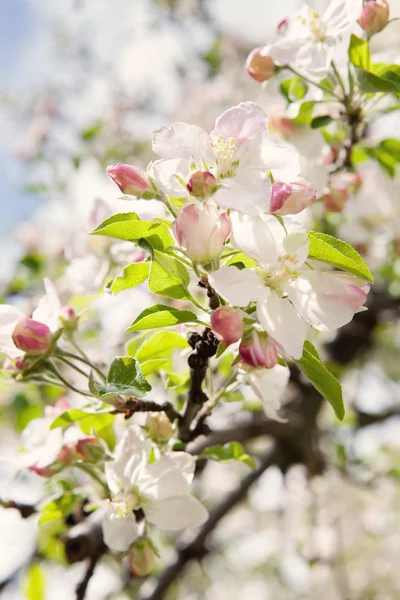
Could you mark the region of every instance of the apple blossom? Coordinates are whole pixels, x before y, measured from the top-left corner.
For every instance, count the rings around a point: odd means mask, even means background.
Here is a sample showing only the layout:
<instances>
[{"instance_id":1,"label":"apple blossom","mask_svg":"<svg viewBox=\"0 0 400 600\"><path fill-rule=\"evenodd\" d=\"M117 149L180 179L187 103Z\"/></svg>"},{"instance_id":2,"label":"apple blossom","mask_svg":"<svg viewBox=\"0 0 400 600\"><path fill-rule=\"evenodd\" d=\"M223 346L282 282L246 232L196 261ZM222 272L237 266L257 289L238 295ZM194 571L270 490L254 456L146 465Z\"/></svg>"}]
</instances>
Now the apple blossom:
<instances>
[{"instance_id":1,"label":"apple blossom","mask_svg":"<svg viewBox=\"0 0 400 600\"><path fill-rule=\"evenodd\" d=\"M258 398L263 403L264 409L267 416L276 420L282 420L278 415L278 411L281 405L281 400L284 392L288 384L290 375L290 371L288 367L277 364L273 368L267 369L252 369L246 373L246 378L250 386Z\"/></svg>"},{"instance_id":2,"label":"apple blossom","mask_svg":"<svg viewBox=\"0 0 400 600\"><path fill-rule=\"evenodd\" d=\"M328 289L336 279L336 273L313 270L305 264L308 254L309 242L307 233L303 231L301 225L287 217L284 228L275 217L255 217L237 214L232 216L232 244L259 263L259 268L239 271L235 266L224 267L213 273L209 278L211 284L216 291L233 305L245 307L251 302L257 302L257 316L260 323L265 330L284 352L296 359L301 358L304 342L308 333L309 325L324 331L334 330L349 322L356 311L355 305L349 301L349 289L341 284L338 293L329 295ZM356 279L351 283L363 290L364 301L365 285Z\"/></svg>"},{"instance_id":3,"label":"apple blossom","mask_svg":"<svg viewBox=\"0 0 400 600\"><path fill-rule=\"evenodd\" d=\"M168 452L149 464L152 447L150 440L146 440L138 427L131 426L124 434L115 451L114 462L107 462L105 466L107 482L111 492L111 499L102 524L104 540L108 547L116 551L126 551L139 535L139 530L133 511L142 508L147 521L162 529L174 531L198 526L207 519L208 513L201 503L189 493L190 484L193 480L195 464L194 458L186 452Z\"/></svg>"},{"instance_id":4,"label":"apple blossom","mask_svg":"<svg viewBox=\"0 0 400 600\"><path fill-rule=\"evenodd\" d=\"M258 82L263 82L268 80L274 76L276 72L276 68L274 62L271 57L266 54L265 53L263 48L254 48L246 60L245 68L249 75Z\"/></svg>"},{"instance_id":5,"label":"apple blossom","mask_svg":"<svg viewBox=\"0 0 400 600\"><path fill-rule=\"evenodd\" d=\"M131 165L119 163L115 165L107 167L107 174L119 188L123 194L132 195L132 196L141 197L147 192L153 192L153 189L146 175L142 171Z\"/></svg>"},{"instance_id":6,"label":"apple blossom","mask_svg":"<svg viewBox=\"0 0 400 600\"><path fill-rule=\"evenodd\" d=\"M21 311L14 306L4 304L0 306L0 351L10 358L17 358L21 356L27 351L31 354L35 353L35 346L42 346L36 350L40 354L48 349L50 336L48 332L54 333L61 325L59 318L61 307L54 285L46 278L44 282L46 292L39 302L38 306L32 315L32 319L27 319ZM24 340L24 334L28 333L29 340ZM15 336L14 335L14 330L18 326Z\"/></svg>"},{"instance_id":7,"label":"apple blossom","mask_svg":"<svg viewBox=\"0 0 400 600\"><path fill-rule=\"evenodd\" d=\"M277 351L275 342L264 332L259 332L254 329L252 329L242 340L239 347L239 354L243 362L250 367L259 368L265 368L269 369L275 366L277 359Z\"/></svg>"},{"instance_id":8,"label":"apple blossom","mask_svg":"<svg viewBox=\"0 0 400 600\"><path fill-rule=\"evenodd\" d=\"M313 8L311 2L303 3L299 10L286 19L284 27L280 28L280 38L267 46L265 50L278 66L289 66L295 69L301 74L317 81L323 79L327 74L337 46L341 41L344 35L350 34L351 27L361 12L361 0L331 0L322 15Z\"/></svg>"},{"instance_id":9,"label":"apple blossom","mask_svg":"<svg viewBox=\"0 0 400 600\"><path fill-rule=\"evenodd\" d=\"M212 331L219 341L220 341L227 346L239 341L244 332L244 314L241 310L231 307L223 306L216 309L213 313L211 319L211 325Z\"/></svg>"},{"instance_id":10,"label":"apple blossom","mask_svg":"<svg viewBox=\"0 0 400 600\"><path fill-rule=\"evenodd\" d=\"M211 205L206 205L198 208L194 203L182 208L179 213L173 224L173 232L180 246L192 260L199 262L208 262L221 254L225 243L231 232L230 220L227 213L220 213L217 208Z\"/></svg>"},{"instance_id":11,"label":"apple blossom","mask_svg":"<svg viewBox=\"0 0 400 600\"><path fill-rule=\"evenodd\" d=\"M291 181L299 175L299 162L296 151L288 144L277 144L267 138L267 118L263 108L252 102L244 102L224 112L216 121L213 131L209 134L199 127L178 122L155 131L153 135L153 150L162 158L151 165L150 174L157 187L167 194L184 198L189 194L185 183L190 175L194 165L201 166L214 176L219 185L212 199L220 207L234 209L245 213L256 214L260 212L268 212L271 186L266 173L270 171L275 179Z\"/></svg>"},{"instance_id":12,"label":"apple blossom","mask_svg":"<svg viewBox=\"0 0 400 600\"><path fill-rule=\"evenodd\" d=\"M279 214L280 215L297 214L312 204L316 199L316 191L308 182L301 178L291 183L277 182L272 185L270 212Z\"/></svg>"},{"instance_id":13,"label":"apple blossom","mask_svg":"<svg viewBox=\"0 0 400 600\"><path fill-rule=\"evenodd\" d=\"M171 422L167 416L164 412L153 412L148 414L146 419L145 428L148 434L153 440L156 444L165 444L173 437L174 433L174 429Z\"/></svg>"},{"instance_id":14,"label":"apple blossom","mask_svg":"<svg viewBox=\"0 0 400 600\"><path fill-rule=\"evenodd\" d=\"M190 194L198 198L206 198L214 194L217 190L217 182L213 174L207 171L196 170L189 175L186 182L186 186Z\"/></svg>"},{"instance_id":15,"label":"apple blossom","mask_svg":"<svg viewBox=\"0 0 400 600\"><path fill-rule=\"evenodd\" d=\"M358 22L364 31L370 35L375 34L382 30L388 22L390 9L387 0L368 0L364 5L360 16Z\"/></svg>"}]
</instances>

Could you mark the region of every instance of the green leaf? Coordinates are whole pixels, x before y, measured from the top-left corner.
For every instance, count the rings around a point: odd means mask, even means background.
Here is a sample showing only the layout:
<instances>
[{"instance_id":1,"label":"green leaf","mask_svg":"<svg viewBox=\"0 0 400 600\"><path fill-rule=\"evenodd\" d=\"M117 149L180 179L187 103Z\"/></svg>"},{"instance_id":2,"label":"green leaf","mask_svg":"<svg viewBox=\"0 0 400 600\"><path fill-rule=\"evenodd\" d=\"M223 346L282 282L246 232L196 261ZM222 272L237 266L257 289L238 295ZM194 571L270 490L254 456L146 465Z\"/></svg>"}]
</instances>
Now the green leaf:
<instances>
[{"instance_id":1,"label":"green leaf","mask_svg":"<svg viewBox=\"0 0 400 600\"><path fill-rule=\"evenodd\" d=\"M323 116L319 116L312 119L310 125L312 129L316 129L319 128L324 127L330 123L331 121L332 123L332 117L331 117L327 115L321 115Z\"/></svg>"},{"instance_id":2,"label":"green leaf","mask_svg":"<svg viewBox=\"0 0 400 600\"><path fill-rule=\"evenodd\" d=\"M307 125L311 122L315 103L314 101L308 101L302 103L300 107L299 111L296 117L291 120L293 124L298 125Z\"/></svg>"},{"instance_id":3,"label":"green leaf","mask_svg":"<svg viewBox=\"0 0 400 600\"><path fill-rule=\"evenodd\" d=\"M381 92L388 93L396 93L400 92L400 77L393 71L388 71L385 73L385 77L380 77L363 69L356 69L357 78L359 89L361 93L369 93L373 94Z\"/></svg>"},{"instance_id":4,"label":"green leaf","mask_svg":"<svg viewBox=\"0 0 400 600\"><path fill-rule=\"evenodd\" d=\"M387 172L390 177L394 177L396 173L397 163L398 162L395 156L388 152L380 145L377 147L369 148L364 146L364 149L368 155L370 157L376 160L383 169Z\"/></svg>"},{"instance_id":5,"label":"green leaf","mask_svg":"<svg viewBox=\"0 0 400 600\"><path fill-rule=\"evenodd\" d=\"M99 435L112 424L115 416L111 415L108 408L101 411L87 411L80 409L74 409L74 408L65 412L56 418L51 425L51 429L56 429L56 428L69 426L72 424L78 424L81 430L87 435L94 431Z\"/></svg>"},{"instance_id":6,"label":"green leaf","mask_svg":"<svg viewBox=\"0 0 400 600\"><path fill-rule=\"evenodd\" d=\"M27 573L25 577L24 586L24 597L28 600L45 600L46 592L46 583L42 568L38 563L33 563L29 568Z\"/></svg>"},{"instance_id":7,"label":"green leaf","mask_svg":"<svg viewBox=\"0 0 400 600\"><path fill-rule=\"evenodd\" d=\"M233 441L222 445L211 446L205 449L199 457L201 459L213 460L224 463L235 461L243 462L252 469L256 467L253 459L249 455L245 453L243 446L238 442Z\"/></svg>"},{"instance_id":8,"label":"green leaf","mask_svg":"<svg viewBox=\"0 0 400 600\"><path fill-rule=\"evenodd\" d=\"M311 343L306 341L304 345L303 354L301 359L295 362L317 390L332 406L338 419L342 420L345 413L341 385L334 375L325 367L320 358L317 351Z\"/></svg>"},{"instance_id":9,"label":"green leaf","mask_svg":"<svg viewBox=\"0 0 400 600\"><path fill-rule=\"evenodd\" d=\"M92 235L100 235L128 241L137 242L142 239L146 239L151 247L160 251L164 251L175 243L167 226L164 224L151 221L142 221L137 214L133 213L122 213L114 215L103 222L92 232Z\"/></svg>"},{"instance_id":10,"label":"green leaf","mask_svg":"<svg viewBox=\"0 0 400 600\"><path fill-rule=\"evenodd\" d=\"M162 367L168 362L166 358L156 358L154 359L146 360L140 364L142 372L144 376L148 376L150 374L155 371L160 371L161 367Z\"/></svg>"},{"instance_id":11,"label":"green leaf","mask_svg":"<svg viewBox=\"0 0 400 600\"><path fill-rule=\"evenodd\" d=\"M153 293L162 295L176 299L191 299L187 289L190 279L187 269L176 259L155 249L149 280L149 290Z\"/></svg>"},{"instance_id":12,"label":"green leaf","mask_svg":"<svg viewBox=\"0 0 400 600\"><path fill-rule=\"evenodd\" d=\"M389 138L384 140L380 143L380 147L386 152L390 154L397 162L400 162L400 139Z\"/></svg>"},{"instance_id":13,"label":"green leaf","mask_svg":"<svg viewBox=\"0 0 400 600\"><path fill-rule=\"evenodd\" d=\"M308 90L308 86L300 77L296 76L296 77L291 78L284 81L280 84L280 90L287 100L289 102L297 101L303 99L306 94Z\"/></svg>"},{"instance_id":14,"label":"green leaf","mask_svg":"<svg viewBox=\"0 0 400 600\"><path fill-rule=\"evenodd\" d=\"M72 513L75 507L82 501L82 497L71 492L64 492L61 496L55 499L43 507L40 512L39 523L40 524L46 523L50 521L62 519Z\"/></svg>"},{"instance_id":15,"label":"green leaf","mask_svg":"<svg viewBox=\"0 0 400 600\"><path fill-rule=\"evenodd\" d=\"M81 139L86 142L92 141L101 131L103 127L103 123L102 122L98 122L81 132Z\"/></svg>"},{"instance_id":16,"label":"green leaf","mask_svg":"<svg viewBox=\"0 0 400 600\"><path fill-rule=\"evenodd\" d=\"M309 231L308 235L310 243L308 257L310 258L328 263L373 283L373 278L367 266L357 251L347 243L326 234Z\"/></svg>"},{"instance_id":17,"label":"green leaf","mask_svg":"<svg viewBox=\"0 0 400 600\"><path fill-rule=\"evenodd\" d=\"M185 349L190 347L188 343L179 333L172 331L161 331L156 333L143 343L136 354L136 359L142 363L143 362L157 358L168 358L175 349Z\"/></svg>"},{"instance_id":18,"label":"green leaf","mask_svg":"<svg viewBox=\"0 0 400 600\"><path fill-rule=\"evenodd\" d=\"M148 277L150 271L151 263L149 262L139 262L127 265L123 270L121 274L117 276L114 280L109 283L107 287L115 294L117 294L122 291L128 289L135 287L145 281Z\"/></svg>"},{"instance_id":19,"label":"green leaf","mask_svg":"<svg viewBox=\"0 0 400 600\"><path fill-rule=\"evenodd\" d=\"M197 315L191 311L187 310L181 310L160 304L157 304L141 312L128 329L128 331L134 331L158 328L171 326L184 323L198 323Z\"/></svg>"},{"instance_id":20,"label":"green leaf","mask_svg":"<svg viewBox=\"0 0 400 600\"><path fill-rule=\"evenodd\" d=\"M130 357L116 357L111 364L106 384L96 384L101 399L106 400L120 394L140 398L147 394L151 390L151 386L142 373L138 360Z\"/></svg>"},{"instance_id":21,"label":"green leaf","mask_svg":"<svg viewBox=\"0 0 400 600\"><path fill-rule=\"evenodd\" d=\"M352 34L348 51L348 55L351 63L357 68L363 69L370 72L371 60L369 46L368 41L362 39Z\"/></svg>"}]
</instances>

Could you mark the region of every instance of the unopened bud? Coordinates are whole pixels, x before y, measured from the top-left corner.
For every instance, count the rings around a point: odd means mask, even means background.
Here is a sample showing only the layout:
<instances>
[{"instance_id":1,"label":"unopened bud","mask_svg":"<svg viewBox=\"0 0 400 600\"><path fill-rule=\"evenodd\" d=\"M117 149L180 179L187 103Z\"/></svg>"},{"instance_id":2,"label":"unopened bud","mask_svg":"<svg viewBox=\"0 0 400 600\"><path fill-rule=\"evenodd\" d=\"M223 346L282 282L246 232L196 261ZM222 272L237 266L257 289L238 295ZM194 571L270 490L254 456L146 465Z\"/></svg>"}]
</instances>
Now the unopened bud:
<instances>
[{"instance_id":1,"label":"unopened bud","mask_svg":"<svg viewBox=\"0 0 400 600\"><path fill-rule=\"evenodd\" d=\"M324 206L327 211L334 212L341 212L343 209L345 204L349 197L348 191L343 188L331 188L325 192L323 198Z\"/></svg>"},{"instance_id":2,"label":"unopened bud","mask_svg":"<svg viewBox=\"0 0 400 600\"><path fill-rule=\"evenodd\" d=\"M143 197L148 192L153 192L153 189L145 173L131 165L119 163L115 165L107 167L107 173L109 176L119 188L123 194L132 195L138 197Z\"/></svg>"},{"instance_id":3,"label":"unopened bud","mask_svg":"<svg viewBox=\"0 0 400 600\"><path fill-rule=\"evenodd\" d=\"M12 338L14 343L17 348L33 356L40 356L50 349L52 342L52 334L48 326L43 323L34 320L28 317L22 317L18 321L12 333Z\"/></svg>"},{"instance_id":4,"label":"unopened bud","mask_svg":"<svg viewBox=\"0 0 400 600\"><path fill-rule=\"evenodd\" d=\"M214 311L211 318L211 325L212 331L219 341L228 346L238 341L243 336L244 330L243 314L242 311L236 308L232 307L223 306Z\"/></svg>"},{"instance_id":5,"label":"unopened bud","mask_svg":"<svg viewBox=\"0 0 400 600\"><path fill-rule=\"evenodd\" d=\"M267 55L264 48L255 48L248 56L245 65L245 69L252 78L259 82L263 82L269 80L275 75L276 69L273 59Z\"/></svg>"},{"instance_id":6,"label":"unopened bud","mask_svg":"<svg viewBox=\"0 0 400 600\"><path fill-rule=\"evenodd\" d=\"M316 190L312 187L310 183L301 178L291 183L277 182L272 185L270 212L279 214L280 215L297 214L312 204L316 199Z\"/></svg>"},{"instance_id":7,"label":"unopened bud","mask_svg":"<svg viewBox=\"0 0 400 600\"><path fill-rule=\"evenodd\" d=\"M84 460L88 462L97 462L104 459L105 454L105 450L103 445L99 439L94 436L89 436L79 440L75 445L75 450L79 458Z\"/></svg>"},{"instance_id":8,"label":"unopened bud","mask_svg":"<svg viewBox=\"0 0 400 600\"><path fill-rule=\"evenodd\" d=\"M73 445L66 444L60 449L56 457L56 462L63 466L67 466L71 464L75 461L77 457L75 449Z\"/></svg>"},{"instance_id":9,"label":"unopened bud","mask_svg":"<svg viewBox=\"0 0 400 600\"><path fill-rule=\"evenodd\" d=\"M37 465L32 465L28 467L28 470L35 473L40 476L45 478L49 478L56 474L56 473L60 472L61 468L60 465L59 465L53 464L55 465L43 466L45 467L40 467Z\"/></svg>"},{"instance_id":10,"label":"unopened bud","mask_svg":"<svg viewBox=\"0 0 400 600\"><path fill-rule=\"evenodd\" d=\"M214 194L217 190L217 183L216 179L213 174L208 171L198 170L191 172L186 181L186 186L190 194L196 197L201 198L206 198Z\"/></svg>"},{"instance_id":11,"label":"unopened bud","mask_svg":"<svg viewBox=\"0 0 400 600\"><path fill-rule=\"evenodd\" d=\"M174 434L174 430L172 425L167 415L163 412L154 412L147 415L145 426L146 429L151 438L157 443L166 443L172 438Z\"/></svg>"},{"instance_id":12,"label":"unopened bud","mask_svg":"<svg viewBox=\"0 0 400 600\"><path fill-rule=\"evenodd\" d=\"M259 368L270 368L274 367L277 361L277 351L275 342L265 333L261 332L261 333L253 329L249 334L244 337L239 347L239 354L243 362L250 367Z\"/></svg>"},{"instance_id":13,"label":"unopened bud","mask_svg":"<svg viewBox=\"0 0 400 600\"><path fill-rule=\"evenodd\" d=\"M223 249L225 243L231 232L231 225L229 217L227 213L220 213L214 206L206 205L200 208L193 203L181 209L173 224L172 228L175 236L180 246L192 260L200 262L207 262L219 256Z\"/></svg>"},{"instance_id":14,"label":"unopened bud","mask_svg":"<svg viewBox=\"0 0 400 600\"><path fill-rule=\"evenodd\" d=\"M285 31L286 32L288 25L288 19L285 17L280 20L277 25L277 33L280 35L284 35Z\"/></svg>"},{"instance_id":15,"label":"unopened bud","mask_svg":"<svg viewBox=\"0 0 400 600\"><path fill-rule=\"evenodd\" d=\"M385 0L372 0L365 3L358 21L359 25L370 35L375 34L382 30L388 22L389 18L389 3Z\"/></svg>"},{"instance_id":16,"label":"unopened bud","mask_svg":"<svg viewBox=\"0 0 400 600\"><path fill-rule=\"evenodd\" d=\"M143 577L149 574L154 567L156 555L152 545L148 539L138 539L135 543L130 552L129 557L129 566L132 573L136 576Z\"/></svg>"},{"instance_id":17,"label":"unopened bud","mask_svg":"<svg viewBox=\"0 0 400 600\"><path fill-rule=\"evenodd\" d=\"M73 307L69 306L63 306L60 312L60 321L62 325L66 331L71 332L76 331L78 324L79 318L76 313Z\"/></svg>"}]
</instances>

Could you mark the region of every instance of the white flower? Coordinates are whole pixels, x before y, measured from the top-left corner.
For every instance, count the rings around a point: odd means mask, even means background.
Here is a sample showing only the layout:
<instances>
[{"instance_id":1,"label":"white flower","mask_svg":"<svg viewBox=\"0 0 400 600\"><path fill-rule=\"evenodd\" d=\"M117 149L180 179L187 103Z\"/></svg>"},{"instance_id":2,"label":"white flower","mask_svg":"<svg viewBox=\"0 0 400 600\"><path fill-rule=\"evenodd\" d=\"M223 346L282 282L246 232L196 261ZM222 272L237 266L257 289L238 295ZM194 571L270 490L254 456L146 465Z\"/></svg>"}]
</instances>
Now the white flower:
<instances>
[{"instance_id":1,"label":"white flower","mask_svg":"<svg viewBox=\"0 0 400 600\"><path fill-rule=\"evenodd\" d=\"M264 410L267 416L277 420L281 420L277 413L281 405L281 399L289 381L290 371L288 367L277 364L272 369L257 369L249 371L247 375L250 385L256 395L264 403Z\"/></svg>"},{"instance_id":2,"label":"white flower","mask_svg":"<svg viewBox=\"0 0 400 600\"><path fill-rule=\"evenodd\" d=\"M283 181L290 181L297 177L300 169L296 150L287 144L276 144L267 140L267 118L263 109L254 103L245 102L226 111L217 119L213 131L209 134L199 127L179 122L155 131L153 135L153 150L162 158L150 167L150 175L158 187L168 194L181 197L190 196L185 183L194 165L205 170L214 176L218 184L214 199L217 205L251 214L262 212L268 212L271 186L266 172L270 170L274 178Z\"/></svg>"},{"instance_id":3,"label":"white flower","mask_svg":"<svg viewBox=\"0 0 400 600\"><path fill-rule=\"evenodd\" d=\"M115 451L115 460L111 463L106 463L106 478L112 495L110 503L102 524L105 543L112 549L118 551L126 551L139 535L138 527L133 510L142 509L148 522L167 530L179 530L200 525L207 519L208 513L201 503L189 493L194 474L195 462L192 456L184 452L168 452L153 462L149 462L152 451L152 443L145 439L138 427L132 426L124 434Z\"/></svg>"},{"instance_id":4,"label":"white flower","mask_svg":"<svg viewBox=\"0 0 400 600\"><path fill-rule=\"evenodd\" d=\"M23 351L16 347L13 341L12 336L15 326L20 319L25 316L19 309L14 306L5 304L0 306L0 352L11 358L17 358L24 355ZM61 308L61 304L54 286L49 279L44 279L45 294L39 302L38 306L31 316L33 320L46 325L54 333L60 326L59 317Z\"/></svg>"},{"instance_id":5,"label":"white flower","mask_svg":"<svg viewBox=\"0 0 400 600\"><path fill-rule=\"evenodd\" d=\"M284 219L286 230L275 217L253 217L246 215L231 214L233 235L231 243L258 262L259 267L253 270L238 270L235 266L224 267L209 276L212 287L233 305L244 307L253 301L257 303L257 316L260 323L265 330L287 354L296 359L301 358L303 347L310 325L322 331L333 330L349 322L365 301L369 286L357 278L346 273L330 271L322 272L312 269L305 264L308 255L309 243L307 233L301 230L300 224L288 218Z\"/></svg>"},{"instance_id":6,"label":"white flower","mask_svg":"<svg viewBox=\"0 0 400 600\"><path fill-rule=\"evenodd\" d=\"M326 76L335 53L335 48L356 21L361 11L362 5L361 0L331 0L325 11L321 14L313 8L313 2L308 2L303 4L300 9L287 19L282 38L267 47L267 52L278 66L289 65L301 73L315 80L321 80Z\"/></svg>"}]
</instances>

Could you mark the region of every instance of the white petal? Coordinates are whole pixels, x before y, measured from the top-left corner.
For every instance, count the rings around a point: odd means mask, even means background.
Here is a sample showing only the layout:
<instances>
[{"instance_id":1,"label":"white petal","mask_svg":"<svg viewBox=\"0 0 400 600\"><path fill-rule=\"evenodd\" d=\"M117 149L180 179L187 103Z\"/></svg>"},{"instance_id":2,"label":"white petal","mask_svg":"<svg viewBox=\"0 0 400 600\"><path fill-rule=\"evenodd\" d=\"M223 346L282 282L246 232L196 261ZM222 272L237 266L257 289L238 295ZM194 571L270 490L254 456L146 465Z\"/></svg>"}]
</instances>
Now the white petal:
<instances>
[{"instance_id":1,"label":"white petal","mask_svg":"<svg viewBox=\"0 0 400 600\"><path fill-rule=\"evenodd\" d=\"M235 138L239 148L244 145L248 146L260 144L267 132L267 117L263 109L258 105L252 102L244 102L224 112L216 121L215 128L210 134L212 138L221 136L225 139L231 137Z\"/></svg>"},{"instance_id":2,"label":"white petal","mask_svg":"<svg viewBox=\"0 0 400 600\"><path fill-rule=\"evenodd\" d=\"M162 529L173 531L177 531L191 527L197 527L206 521L208 517L208 512L204 507L197 499L190 495L185 495L181 496L171 497L161 500L153 501L143 507L147 521Z\"/></svg>"},{"instance_id":3,"label":"white petal","mask_svg":"<svg viewBox=\"0 0 400 600\"><path fill-rule=\"evenodd\" d=\"M268 295L269 291L263 284L262 280L255 271L245 269L240 270L233 266L223 267L209 276L209 280L212 286L216 291L233 305L245 307L251 302Z\"/></svg>"},{"instance_id":4,"label":"white petal","mask_svg":"<svg viewBox=\"0 0 400 600\"><path fill-rule=\"evenodd\" d=\"M268 299L257 303L257 315L261 324L267 332L282 348L286 353L296 359L300 359L302 355L303 347L307 334L308 326L288 299L282 299L276 293L272 291Z\"/></svg>"},{"instance_id":5,"label":"white petal","mask_svg":"<svg viewBox=\"0 0 400 600\"><path fill-rule=\"evenodd\" d=\"M328 73L334 53L334 43L326 41L328 42L314 42L304 45L300 48L296 57L296 67L300 73L301 73L316 81L323 79Z\"/></svg>"},{"instance_id":6,"label":"white petal","mask_svg":"<svg viewBox=\"0 0 400 600\"><path fill-rule=\"evenodd\" d=\"M15 326L19 319L25 315L14 306L13 305L0 305L0 351L10 358L16 358L25 354L15 346L12 339L12 334Z\"/></svg>"},{"instance_id":7,"label":"white petal","mask_svg":"<svg viewBox=\"0 0 400 600\"><path fill-rule=\"evenodd\" d=\"M263 143L261 152L262 156L262 159L266 169L271 171L273 176L276 181L292 182L300 173L300 164L298 152L292 145L282 143L278 144L268 140Z\"/></svg>"},{"instance_id":8,"label":"white petal","mask_svg":"<svg viewBox=\"0 0 400 600\"><path fill-rule=\"evenodd\" d=\"M296 258L296 263L293 263L293 266L297 269L304 264L308 256L309 248L309 239L307 234L302 232L292 233L286 236L283 241L283 246L285 253L292 256Z\"/></svg>"},{"instance_id":9,"label":"white petal","mask_svg":"<svg viewBox=\"0 0 400 600\"><path fill-rule=\"evenodd\" d=\"M262 265L276 265L278 259L275 239L268 224L272 223L271 218L263 219L258 216L253 216L236 213L231 214L232 233L231 240L232 244L257 261ZM271 217L276 225L282 229L283 234L285 233L278 220L274 217Z\"/></svg>"},{"instance_id":10,"label":"white petal","mask_svg":"<svg viewBox=\"0 0 400 600\"><path fill-rule=\"evenodd\" d=\"M187 452L177 452L168 452L164 455L167 456L172 460L176 467L182 474L190 485L193 480L195 470L196 462L192 455Z\"/></svg>"},{"instance_id":11,"label":"white petal","mask_svg":"<svg viewBox=\"0 0 400 600\"><path fill-rule=\"evenodd\" d=\"M156 461L150 464L146 465L141 474L139 485L142 493L149 498L156 500L178 495L186 494L189 489L189 484L187 479L180 470L179 458L177 462L170 456L165 455Z\"/></svg>"},{"instance_id":12,"label":"white petal","mask_svg":"<svg viewBox=\"0 0 400 600\"><path fill-rule=\"evenodd\" d=\"M239 169L237 175L233 178L225 178L214 197L216 204L222 207L235 210L245 214L258 215L263 212L268 213L270 205L271 184L262 171L257 169L244 168L246 169Z\"/></svg>"},{"instance_id":13,"label":"white petal","mask_svg":"<svg viewBox=\"0 0 400 600\"><path fill-rule=\"evenodd\" d=\"M290 375L290 371L288 367L277 364L271 369L263 369L252 372L249 376L250 383L255 393L263 403L265 412L268 417L281 420L277 413L281 405L281 398L289 380Z\"/></svg>"},{"instance_id":14,"label":"white petal","mask_svg":"<svg viewBox=\"0 0 400 600\"><path fill-rule=\"evenodd\" d=\"M59 320L61 305L55 286L47 277L44 281L45 289L45 295L40 299L37 309L32 313L32 318L37 321L46 324L54 333L61 325Z\"/></svg>"},{"instance_id":15,"label":"white petal","mask_svg":"<svg viewBox=\"0 0 400 600\"><path fill-rule=\"evenodd\" d=\"M200 161L202 157L206 162L213 159L213 155L209 143L209 136L204 130L197 126L187 124L183 122L178 122L166 127L160 128L154 132L152 137L153 151L158 154L161 158L168 159L175 159L180 158L185 159L189 159L193 158L200 169Z\"/></svg>"},{"instance_id":16,"label":"white petal","mask_svg":"<svg viewBox=\"0 0 400 600\"><path fill-rule=\"evenodd\" d=\"M135 426L131 426L125 431L121 440L118 444L115 450L115 460L111 463L106 463L106 473L109 486L114 485L119 481L124 485L128 486L131 482L135 470L138 469L142 462L146 463L151 451L152 447L150 440L144 439L143 435L139 427Z\"/></svg>"},{"instance_id":17,"label":"white petal","mask_svg":"<svg viewBox=\"0 0 400 600\"><path fill-rule=\"evenodd\" d=\"M156 185L159 188L167 194L170 194L179 197L186 197L190 194L188 191L176 177L175 175L180 175L185 181L190 171L190 161L187 159L173 159L171 160L163 160L155 161L151 166L149 170L149 175Z\"/></svg>"},{"instance_id":18,"label":"white petal","mask_svg":"<svg viewBox=\"0 0 400 600\"><path fill-rule=\"evenodd\" d=\"M337 36L354 24L356 20L360 15L362 10L362 0L331 0L322 16L321 21L329 32L329 35L335 35Z\"/></svg>"},{"instance_id":19,"label":"white petal","mask_svg":"<svg viewBox=\"0 0 400 600\"><path fill-rule=\"evenodd\" d=\"M139 534L135 516L132 514L122 518L118 517L113 507L109 507L106 512L103 519L102 524L103 538L106 545L112 550L122 552L128 550L130 546L137 538Z\"/></svg>"}]
</instances>

